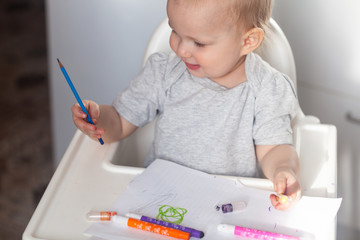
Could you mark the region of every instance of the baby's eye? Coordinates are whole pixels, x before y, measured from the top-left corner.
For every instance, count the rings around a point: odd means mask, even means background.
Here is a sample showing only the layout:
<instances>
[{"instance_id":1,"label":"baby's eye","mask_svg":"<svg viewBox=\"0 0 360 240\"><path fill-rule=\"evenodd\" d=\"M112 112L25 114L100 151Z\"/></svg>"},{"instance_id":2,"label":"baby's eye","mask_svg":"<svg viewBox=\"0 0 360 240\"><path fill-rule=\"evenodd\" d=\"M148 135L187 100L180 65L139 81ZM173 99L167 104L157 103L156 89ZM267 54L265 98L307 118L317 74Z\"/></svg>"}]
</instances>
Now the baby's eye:
<instances>
[{"instance_id":1,"label":"baby's eye","mask_svg":"<svg viewBox=\"0 0 360 240\"><path fill-rule=\"evenodd\" d=\"M195 41L194 44L198 47L205 47L205 44L198 42Z\"/></svg>"}]
</instances>

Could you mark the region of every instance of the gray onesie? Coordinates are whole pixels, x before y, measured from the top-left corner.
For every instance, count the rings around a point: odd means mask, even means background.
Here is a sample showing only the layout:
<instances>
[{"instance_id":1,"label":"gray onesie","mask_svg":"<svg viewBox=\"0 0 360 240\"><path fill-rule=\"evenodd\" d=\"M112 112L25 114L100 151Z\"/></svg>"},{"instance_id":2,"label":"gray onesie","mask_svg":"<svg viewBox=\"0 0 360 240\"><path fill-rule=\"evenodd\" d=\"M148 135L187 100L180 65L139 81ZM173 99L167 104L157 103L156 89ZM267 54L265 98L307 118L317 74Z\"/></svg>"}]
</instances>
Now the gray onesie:
<instances>
[{"instance_id":1,"label":"gray onesie","mask_svg":"<svg viewBox=\"0 0 360 240\"><path fill-rule=\"evenodd\" d=\"M258 171L255 153L255 145L292 144L292 131L290 122L296 111L297 103L296 95L290 79L270 66L257 55L252 53L246 57L245 66L247 81L233 88L229 89L218 84L207 78L198 78L191 75L184 64L175 54L155 53L149 59L145 67L131 83L127 89L122 92L115 98L113 105L120 115L133 124L140 127L157 118L154 141L145 163L147 167L154 160L158 158L168 160L196 169L213 174L254 177L258 175Z\"/></svg>"}]
</instances>

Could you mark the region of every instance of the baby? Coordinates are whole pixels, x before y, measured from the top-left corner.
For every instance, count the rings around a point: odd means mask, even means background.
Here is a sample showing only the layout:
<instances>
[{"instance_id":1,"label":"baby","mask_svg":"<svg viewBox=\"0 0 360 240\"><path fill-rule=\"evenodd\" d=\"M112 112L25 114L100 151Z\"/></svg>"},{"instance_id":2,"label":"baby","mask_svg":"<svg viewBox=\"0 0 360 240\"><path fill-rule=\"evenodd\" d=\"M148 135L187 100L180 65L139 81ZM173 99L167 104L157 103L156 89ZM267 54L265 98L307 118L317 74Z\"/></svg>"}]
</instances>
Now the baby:
<instances>
[{"instance_id":1,"label":"baby","mask_svg":"<svg viewBox=\"0 0 360 240\"><path fill-rule=\"evenodd\" d=\"M290 123L297 105L296 95L290 79L273 68L253 52L261 45L271 13L272 0L168 0L167 12L171 29L170 44L174 54L156 53L151 56L143 69L127 88L116 97L112 105L99 105L92 101L83 101L95 124L89 124L86 120L86 115L76 103L72 108L74 124L83 132L94 139L101 138L106 142L118 141L130 135L139 127L143 126L157 118L153 145L146 161L146 167L157 158L169 160L189 167L213 174L253 177L259 176L259 165L266 177L273 181L275 192L289 196L294 200L282 204L274 194L269 197L275 208L282 210L288 209L301 197L301 189L298 181L299 169L299 162L297 154L292 146L292 132Z\"/></svg>"}]
</instances>

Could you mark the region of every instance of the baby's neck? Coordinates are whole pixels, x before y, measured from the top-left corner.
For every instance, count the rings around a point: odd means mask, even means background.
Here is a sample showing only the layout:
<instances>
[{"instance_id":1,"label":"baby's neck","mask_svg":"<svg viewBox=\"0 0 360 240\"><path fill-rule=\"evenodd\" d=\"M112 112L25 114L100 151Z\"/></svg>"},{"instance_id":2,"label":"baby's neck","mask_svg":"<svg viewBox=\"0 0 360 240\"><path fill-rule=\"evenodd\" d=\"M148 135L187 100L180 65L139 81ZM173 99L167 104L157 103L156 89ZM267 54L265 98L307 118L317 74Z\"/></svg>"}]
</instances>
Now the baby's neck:
<instances>
[{"instance_id":1,"label":"baby's neck","mask_svg":"<svg viewBox=\"0 0 360 240\"><path fill-rule=\"evenodd\" d=\"M222 86L223 86L229 89L233 88L247 81L247 79L245 69L245 60L246 56L244 56L233 69L233 70L228 73L227 74L217 78L211 78L211 80Z\"/></svg>"}]
</instances>

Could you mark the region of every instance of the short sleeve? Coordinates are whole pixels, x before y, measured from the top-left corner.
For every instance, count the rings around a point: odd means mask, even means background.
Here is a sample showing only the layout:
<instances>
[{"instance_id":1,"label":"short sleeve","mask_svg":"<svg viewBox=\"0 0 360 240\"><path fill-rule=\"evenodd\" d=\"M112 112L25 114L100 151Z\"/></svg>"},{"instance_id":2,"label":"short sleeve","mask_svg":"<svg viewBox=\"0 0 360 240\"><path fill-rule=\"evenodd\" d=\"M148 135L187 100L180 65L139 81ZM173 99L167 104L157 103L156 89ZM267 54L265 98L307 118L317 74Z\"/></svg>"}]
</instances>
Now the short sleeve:
<instances>
[{"instance_id":1,"label":"short sleeve","mask_svg":"<svg viewBox=\"0 0 360 240\"><path fill-rule=\"evenodd\" d=\"M286 75L278 72L269 80L264 82L263 85L257 95L255 103L255 113L253 133L254 141L255 145L269 145L288 144L292 144L292 136L291 119L295 117L297 106L298 108L298 103L295 91L293 87L292 82Z\"/></svg>"},{"instance_id":2,"label":"short sleeve","mask_svg":"<svg viewBox=\"0 0 360 240\"><path fill-rule=\"evenodd\" d=\"M141 127L154 120L158 112L161 111L162 105L161 99L164 93L163 86L165 72L168 59L168 55L164 53L156 53L151 55L142 70L130 83L127 89L119 93L113 101L112 105L113 105L120 115L136 126Z\"/></svg>"}]
</instances>

